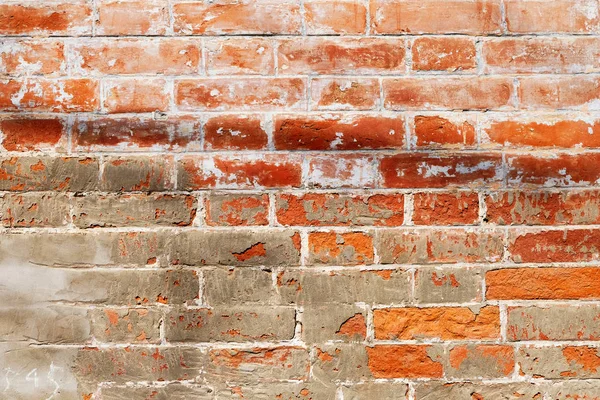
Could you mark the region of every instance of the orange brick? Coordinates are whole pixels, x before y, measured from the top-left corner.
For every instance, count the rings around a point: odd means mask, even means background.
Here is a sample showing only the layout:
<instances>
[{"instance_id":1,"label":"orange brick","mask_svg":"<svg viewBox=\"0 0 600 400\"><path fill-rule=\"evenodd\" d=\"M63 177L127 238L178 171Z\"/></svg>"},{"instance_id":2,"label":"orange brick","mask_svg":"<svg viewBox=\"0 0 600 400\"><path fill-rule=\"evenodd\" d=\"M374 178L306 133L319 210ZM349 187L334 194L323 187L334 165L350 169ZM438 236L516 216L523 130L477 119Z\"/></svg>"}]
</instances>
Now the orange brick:
<instances>
[{"instance_id":1,"label":"orange brick","mask_svg":"<svg viewBox=\"0 0 600 400\"><path fill-rule=\"evenodd\" d=\"M397 110L413 109L418 110L464 110L468 109L479 110L513 108L512 96L513 90L513 84L511 78L501 77L489 77L467 78L454 77L450 78L428 78L413 78L387 79L383 81L384 104L386 109Z\"/></svg>"},{"instance_id":2,"label":"orange brick","mask_svg":"<svg viewBox=\"0 0 600 400\"><path fill-rule=\"evenodd\" d=\"M175 81L175 101L180 109L192 111L199 110L257 110L275 110L304 109L306 102L306 81L301 78L241 78L237 79L225 78L206 78L204 79L183 79Z\"/></svg>"},{"instance_id":3,"label":"orange brick","mask_svg":"<svg viewBox=\"0 0 600 400\"><path fill-rule=\"evenodd\" d=\"M479 197L477 193L464 192L446 193L432 192L434 193L415 193L413 197L413 216L412 220L415 225L469 225L478 223L479 205Z\"/></svg>"},{"instance_id":4,"label":"orange brick","mask_svg":"<svg viewBox=\"0 0 600 400\"><path fill-rule=\"evenodd\" d=\"M153 0L138 1L122 0L102 0L97 4L98 12L98 19L96 27L98 35L165 35L169 26L169 13L165 2Z\"/></svg>"},{"instance_id":5,"label":"orange brick","mask_svg":"<svg viewBox=\"0 0 600 400\"><path fill-rule=\"evenodd\" d=\"M278 51L279 74L302 74L311 73L334 74L362 74L375 73L380 74L403 73L405 68L404 63L405 55L404 40L400 38L345 38L307 37L281 40Z\"/></svg>"},{"instance_id":6,"label":"orange brick","mask_svg":"<svg viewBox=\"0 0 600 400\"><path fill-rule=\"evenodd\" d=\"M366 15L366 7L359 0L337 1L309 0L304 3L306 26L307 34L321 35L326 34L361 34L365 32L367 20Z\"/></svg>"},{"instance_id":7,"label":"orange brick","mask_svg":"<svg viewBox=\"0 0 600 400\"><path fill-rule=\"evenodd\" d=\"M596 153L572 154L562 154L539 155L519 155L507 157L508 171L508 182L509 186L536 186L541 185L547 187L557 186L555 187L585 186L596 183L600 178L600 169L597 168L600 162L600 154Z\"/></svg>"},{"instance_id":8,"label":"orange brick","mask_svg":"<svg viewBox=\"0 0 600 400\"><path fill-rule=\"evenodd\" d=\"M54 4L50 4L42 2L28 2L24 4L0 4L0 35L71 35L75 36L92 34L92 10L90 5L86 3L59 2Z\"/></svg>"},{"instance_id":9,"label":"orange brick","mask_svg":"<svg viewBox=\"0 0 600 400\"><path fill-rule=\"evenodd\" d=\"M520 107L524 109L568 109L597 110L600 106L600 78L592 76L578 75L573 76L547 77L526 77L519 80L519 88L518 92L520 100Z\"/></svg>"},{"instance_id":10,"label":"orange brick","mask_svg":"<svg viewBox=\"0 0 600 400\"><path fill-rule=\"evenodd\" d=\"M501 28L501 12L499 0L482 0L475 2L467 0L375 0L371 3L371 25L374 33L381 34L392 34L449 33L484 34L499 33Z\"/></svg>"},{"instance_id":11,"label":"orange brick","mask_svg":"<svg viewBox=\"0 0 600 400\"><path fill-rule=\"evenodd\" d=\"M105 98L104 105L105 109L110 113L136 113L160 111L167 111L169 108L169 97L166 80L162 79L134 78L136 79L113 79L104 81Z\"/></svg>"},{"instance_id":12,"label":"orange brick","mask_svg":"<svg viewBox=\"0 0 600 400\"><path fill-rule=\"evenodd\" d=\"M409 308L377 309L373 314L376 339L385 340L397 339L402 340L427 339L456 340L479 339L495 339L500 338L500 312L498 307L489 306L481 308L477 314L468 308L455 307Z\"/></svg>"},{"instance_id":13,"label":"orange brick","mask_svg":"<svg viewBox=\"0 0 600 400\"><path fill-rule=\"evenodd\" d=\"M250 2L241 2L229 0L218 0L210 3L198 2L173 4L174 20L174 31L179 34L204 34L208 35L237 34L297 34L301 33L302 20L300 8L298 2L287 0L257 0Z\"/></svg>"},{"instance_id":14,"label":"orange brick","mask_svg":"<svg viewBox=\"0 0 600 400\"><path fill-rule=\"evenodd\" d=\"M361 232L338 233L332 232L314 232L309 234L308 238L309 252L309 258L308 262L311 264L343 265L372 264L374 256L373 239L369 234Z\"/></svg>"},{"instance_id":15,"label":"orange brick","mask_svg":"<svg viewBox=\"0 0 600 400\"><path fill-rule=\"evenodd\" d=\"M255 74L270 75L274 73L275 66L274 61L273 45L270 40L262 38L228 38L226 39L219 39L209 40L205 42L206 54L206 62L207 74L212 75L241 74Z\"/></svg>"},{"instance_id":16,"label":"orange brick","mask_svg":"<svg viewBox=\"0 0 600 400\"><path fill-rule=\"evenodd\" d=\"M486 275L486 298L497 300L509 300L513 299L532 300L591 299L600 299L600 268L585 267L573 268L561 268L511 268L488 271Z\"/></svg>"},{"instance_id":17,"label":"orange brick","mask_svg":"<svg viewBox=\"0 0 600 400\"><path fill-rule=\"evenodd\" d=\"M420 148L463 148L474 147L476 144L476 122L473 118L461 116L449 115L417 115L414 119L414 137L410 143Z\"/></svg>"},{"instance_id":18,"label":"orange brick","mask_svg":"<svg viewBox=\"0 0 600 400\"><path fill-rule=\"evenodd\" d=\"M440 362L441 356L439 350L435 351L431 345L380 345L372 347L367 347L368 361L368 367L375 378L441 378L444 373L444 368L442 362Z\"/></svg>"},{"instance_id":19,"label":"orange brick","mask_svg":"<svg viewBox=\"0 0 600 400\"><path fill-rule=\"evenodd\" d=\"M464 71L473 71L476 67L476 53L474 39L458 37L422 37L414 40L412 47L412 69L416 71L445 71L449 72Z\"/></svg>"},{"instance_id":20,"label":"orange brick","mask_svg":"<svg viewBox=\"0 0 600 400\"><path fill-rule=\"evenodd\" d=\"M593 33L598 32L600 20L598 13L598 3L594 0L555 0L551 1L537 0L530 1L514 0L505 0L507 27L509 32L520 33Z\"/></svg>"},{"instance_id":21,"label":"orange brick","mask_svg":"<svg viewBox=\"0 0 600 400\"><path fill-rule=\"evenodd\" d=\"M311 81L311 108L317 110L372 110L379 106L380 102L380 86L378 80L374 79L336 78L316 78Z\"/></svg>"},{"instance_id":22,"label":"orange brick","mask_svg":"<svg viewBox=\"0 0 600 400\"><path fill-rule=\"evenodd\" d=\"M205 148L208 150L256 150L265 149L268 142L268 138L264 126L264 122L260 117L254 116L226 115L218 115L207 120L204 127L204 134Z\"/></svg>"},{"instance_id":23,"label":"orange brick","mask_svg":"<svg viewBox=\"0 0 600 400\"><path fill-rule=\"evenodd\" d=\"M520 37L518 38L507 38L487 40L483 42L482 54L485 64L484 69L486 73L574 73L591 72L600 70L600 39L591 37L578 37L536 38Z\"/></svg>"},{"instance_id":24,"label":"orange brick","mask_svg":"<svg viewBox=\"0 0 600 400\"><path fill-rule=\"evenodd\" d=\"M0 44L0 74L13 75L64 75L66 68L64 53L64 46L62 42L57 40L7 40Z\"/></svg>"},{"instance_id":25,"label":"orange brick","mask_svg":"<svg viewBox=\"0 0 600 400\"><path fill-rule=\"evenodd\" d=\"M404 140L404 122L402 118L382 117L360 114L362 115L340 115L323 117L282 115L275 118L274 147L279 150L350 150L371 149L402 148Z\"/></svg>"},{"instance_id":26,"label":"orange brick","mask_svg":"<svg viewBox=\"0 0 600 400\"><path fill-rule=\"evenodd\" d=\"M56 80L36 78L23 80L0 80L0 109L5 111L28 110L54 112L76 112L99 111L99 86L98 81L89 79L78 79Z\"/></svg>"}]
</instances>

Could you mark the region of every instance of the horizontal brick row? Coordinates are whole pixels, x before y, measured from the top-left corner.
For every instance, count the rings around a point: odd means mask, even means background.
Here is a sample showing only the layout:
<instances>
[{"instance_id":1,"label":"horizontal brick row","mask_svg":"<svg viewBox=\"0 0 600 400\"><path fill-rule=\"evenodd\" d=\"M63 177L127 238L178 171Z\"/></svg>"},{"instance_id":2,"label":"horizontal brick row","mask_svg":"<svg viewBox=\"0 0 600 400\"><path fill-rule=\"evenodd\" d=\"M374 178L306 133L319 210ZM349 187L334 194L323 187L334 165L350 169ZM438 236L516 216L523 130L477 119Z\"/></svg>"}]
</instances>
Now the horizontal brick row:
<instances>
[{"instance_id":1,"label":"horizontal brick row","mask_svg":"<svg viewBox=\"0 0 600 400\"><path fill-rule=\"evenodd\" d=\"M32 3L2 5L1 11L6 17L0 20L0 34L5 35L132 35L163 35L173 33L178 35L301 34L315 35L330 34L365 34L368 29L375 34L463 33L484 35L506 33L511 34L534 33L599 33L598 4L590 0L562 0L555 2L525 2L514 0L504 2L504 15L500 0L486 0L476 4L466 0L439 1L375 0L368 2L343 1L335 4L315 0L278 2L265 0L243 3L218 2L209 4L179 1L171 5L157 0L137 3L135 8L124 1L102 0L97 3L97 18L93 17L92 6L84 2L74 5L63 0L54 6ZM433 22L427 18L441 9L445 12Z\"/></svg>"}]
</instances>

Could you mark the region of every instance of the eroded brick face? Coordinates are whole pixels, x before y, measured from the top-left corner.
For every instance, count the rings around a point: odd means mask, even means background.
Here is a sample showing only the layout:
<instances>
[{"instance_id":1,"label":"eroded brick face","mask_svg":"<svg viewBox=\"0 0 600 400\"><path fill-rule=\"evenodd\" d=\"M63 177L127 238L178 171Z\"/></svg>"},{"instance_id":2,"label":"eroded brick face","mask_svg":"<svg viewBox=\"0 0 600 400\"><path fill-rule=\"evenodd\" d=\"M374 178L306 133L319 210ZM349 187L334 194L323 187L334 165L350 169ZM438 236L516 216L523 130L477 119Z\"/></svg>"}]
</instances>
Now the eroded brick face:
<instances>
[{"instance_id":1,"label":"eroded brick face","mask_svg":"<svg viewBox=\"0 0 600 400\"><path fill-rule=\"evenodd\" d=\"M509 400L600 400L600 2L591 0L0 0L0 400Z\"/></svg>"}]
</instances>

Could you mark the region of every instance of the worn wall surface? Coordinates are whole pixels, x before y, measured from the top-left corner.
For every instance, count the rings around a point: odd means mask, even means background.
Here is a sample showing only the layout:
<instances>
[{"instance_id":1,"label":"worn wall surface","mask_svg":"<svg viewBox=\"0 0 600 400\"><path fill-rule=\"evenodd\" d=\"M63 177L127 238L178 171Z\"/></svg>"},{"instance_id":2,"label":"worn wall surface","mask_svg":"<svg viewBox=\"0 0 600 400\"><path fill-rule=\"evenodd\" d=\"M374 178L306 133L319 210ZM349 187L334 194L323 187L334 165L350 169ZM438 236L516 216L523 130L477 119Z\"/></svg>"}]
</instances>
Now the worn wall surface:
<instances>
[{"instance_id":1,"label":"worn wall surface","mask_svg":"<svg viewBox=\"0 0 600 400\"><path fill-rule=\"evenodd\" d=\"M600 399L600 6L597 0L0 0L0 399L159 400L283 399L342 400L411 399L521 400Z\"/></svg>"}]
</instances>

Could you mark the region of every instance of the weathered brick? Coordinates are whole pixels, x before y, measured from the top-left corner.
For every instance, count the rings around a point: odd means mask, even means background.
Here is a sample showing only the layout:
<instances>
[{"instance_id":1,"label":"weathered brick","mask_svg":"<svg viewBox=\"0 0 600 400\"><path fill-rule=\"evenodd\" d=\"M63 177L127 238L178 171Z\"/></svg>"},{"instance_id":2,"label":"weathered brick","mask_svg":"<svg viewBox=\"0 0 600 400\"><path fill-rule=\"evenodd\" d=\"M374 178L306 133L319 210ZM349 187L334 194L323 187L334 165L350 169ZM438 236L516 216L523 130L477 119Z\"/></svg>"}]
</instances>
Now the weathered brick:
<instances>
[{"instance_id":1,"label":"weathered brick","mask_svg":"<svg viewBox=\"0 0 600 400\"><path fill-rule=\"evenodd\" d=\"M240 349L215 349L209 351L209 362L205 367L207 377L220 380L225 380L232 383L238 382L243 384L284 380L306 380L309 372L309 356L306 349L298 347L282 346L283 347Z\"/></svg>"},{"instance_id":2,"label":"weathered brick","mask_svg":"<svg viewBox=\"0 0 600 400\"><path fill-rule=\"evenodd\" d=\"M96 33L100 35L166 35L169 24L169 14L167 5L159 0L140 1L100 0L97 6L98 10L98 18L96 28Z\"/></svg>"},{"instance_id":3,"label":"weathered brick","mask_svg":"<svg viewBox=\"0 0 600 400\"><path fill-rule=\"evenodd\" d=\"M446 370L446 377L464 379L467 378L504 378L512 375L515 368L515 363L514 350L512 346L504 345L487 345L461 345L452 347L449 351L448 360L449 367Z\"/></svg>"},{"instance_id":4,"label":"weathered brick","mask_svg":"<svg viewBox=\"0 0 600 400\"><path fill-rule=\"evenodd\" d=\"M60 152L64 151L66 147L66 125L65 121L59 118L52 117L16 116L0 119L0 131L3 137L2 142L3 148L8 151L49 151L54 149Z\"/></svg>"},{"instance_id":5,"label":"weathered brick","mask_svg":"<svg viewBox=\"0 0 600 400\"><path fill-rule=\"evenodd\" d=\"M161 314L155 310L144 308L97 308L92 311L92 333L95 339L100 342L121 343L156 343L160 342L160 334Z\"/></svg>"},{"instance_id":6,"label":"weathered brick","mask_svg":"<svg viewBox=\"0 0 600 400\"><path fill-rule=\"evenodd\" d=\"M329 303L377 303L381 304L398 303L408 301L410 294L410 272L400 269L388 269L386 270L339 270L328 272L324 272L300 270L285 270L278 273L277 278L278 290L284 303L312 304Z\"/></svg>"},{"instance_id":7,"label":"weathered brick","mask_svg":"<svg viewBox=\"0 0 600 400\"><path fill-rule=\"evenodd\" d=\"M207 74L212 75L243 74L252 74L269 75L273 74L275 67L272 41L268 39L258 38L235 38L217 39L205 41Z\"/></svg>"},{"instance_id":8,"label":"weathered brick","mask_svg":"<svg viewBox=\"0 0 600 400\"><path fill-rule=\"evenodd\" d=\"M328 385L318 382L290 382L286 383L280 382L273 382L275 383L252 385L247 385L240 386L230 385L226 388L217 390L216 395L219 400L237 400L246 398L267 399L300 399L304 398L311 399L336 400L336 388L332 385Z\"/></svg>"},{"instance_id":9,"label":"weathered brick","mask_svg":"<svg viewBox=\"0 0 600 400\"><path fill-rule=\"evenodd\" d=\"M587 398L592 399L600 397L600 389L595 380L590 380L588 381L573 381L553 382L548 388L547 392L551 398L558 400L564 400L573 399L579 397L585 399Z\"/></svg>"},{"instance_id":10,"label":"weathered brick","mask_svg":"<svg viewBox=\"0 0 600 400\"><path fill-rule=\"evenodd\" d=\"M407 384L401 383L377 383L366 382L350 385L344 385L341 387L341 391L345 400L360 400L392 398L401 399L408 399L408 393L409 389Z\"/></svg>"},{"instance_id":11,"label":"weathered brick","mask_svg":"<svg viewBox=\"0 0 600 400\"><path fill-rule=\"evenodd\" d=\"M598 6L594 1L586 0L561 0L549 2L545 1L531 1L509 0L505 2L507 26L508 32L521 33L597 33L600 26L600 19L598 13Z\"/></svg>"},{"instance_id":12,"label":"weathered brick","mask_svg":"<svg viewBox=\"0 0 600 400\"><path fill-rule=\"evenodd\" d=\"M104 95L105 97L103 106L108 113L139 113L160 111L164 112L169 110L169 97L168 88L164 79L133 78L131 79L110 79L103 82Z\"/></svg>"},{"instance_id":13,"label":"weathered brick","mask_svg":"<svg viewBox=\"0 0 600 400\"><path fill-rule=\"evenodd\" d=\"M298 265L300 260L300 237L298 232L290 230L253 231L249 230L229 231L194 231L179 232L173 239L173 253L171 259L173 263L184 265L226 265L230 266L243 265L267 265L271 266L286 265Z\"/></svg>"},{"instance_id":14,"label":"weathered brick","mask_svg":"<svg viewBox=\"0 0 600 400\"><path fill-rule=\"evenodd\" d=\"M569 306L559 305L552 306L508 307L507 337L512 341L527 340L598 340L600 336L600 324L597 320L600 310L596 305Z\"/></svg>"},{"instance_id":15,"label":"weathered brick","mask_svg":"<svg viewBox=\"0 0 600 400\"><path fill-rule=\"evenodd\" d=\"M472 34L491 34L500 32L502 20L500 2L496 0L485 0L474 3L467 0L428 0L424 1L414 0L376 0L371 2L371 25L374 33L381 34L457 33Z\"/></svg>"},{"instance_id":16,"label":"weathered brick","mask_svg":"<svg viewBox=\"0 0 600 400\"><path fill-rule=\"evenodd\" d=\"M258 303L270 303L275 301L276 293L273 284L272 272L269 270L242 267L229 269L217 268L203 271L203 275L205 279L203 290L204 301L208 304L212 306L232 305Z\"/></svg>"},{"instance_id":17,"label":"weathered brick","mask_svg":"<svg viewBox=\"0 0 600 400\"><path fill-rule=\"evenodd\" d=\"M380 88L379 82L375 79L367 78L318 78L311 80L311 91L310 108L316 110L372 110L378 107L380 103L380 96L379 92Z\"/></svg>"},{"instance_id":18,"label":"weathered brick","mask_svg":"<svg viewBox=\"0 0 600 400\"><path fill-rule=\"evenodd\" d=\"M304 340L308 343L321 343L329 341L337 341L360 342L366 340L367 328L366 322L367 314L365 310L353 305L334 304L310 305L305 305L302 314L302 335Z\"/></svg>"},{"instance_id":19,"label":"weathered brick","mask_svg":"<svg viewBox=\"0 0 600 400\"><path fill-rule=\"evenodd\" d=\"M368 366L372 374L376 378L440 378L444 375L443 356L443 350L437 346L427 345L380 345L372 347L367 347L368 359Z\"/></svg>"},{"instance_id":20,"label":"weathered brick","mask_svg":"<svg viewBox=\"0 0 600 400\"><path fill-rule=\"evenodd\" d=\"M563 191L559 192L543 191L514 191L494 192L486 196L487 220L491 223L503 225L560 225L597 224L600 220L600 193L590 189L590 191Z\"/></svg>"},{"instance_id":21,"label":"weathered brick","mask_svg":"<svg viewBox=\"0 0 600 400\"><path fill-rule=\"evenodd\" d=\"M175 168L173 157L169 156L163 156L159 158L140 156L112 156L104 158L103 169L103 174L100 183L102 190L120 192L137 191L148 192L169 190L174 189L173 172Z\"/></svg>"},{"instance_id":22,"label":"weathered brick","mask_svg":"<svg viewBox=\"0 0 600 400\"><path fill-rule=\"evenodd\" d=\"M516 354L517 363L520 369L520 374L526 377L533 376L537 378L556 379L564 379L577 378L581 379L590 378L598 378L599 374L598 368L600 365L600 349L595 347L585 346L567 346L563 347L524 347L519 349Z\"/></svg>"},{"instance_id":23,"label":"weathered brick","mask_svg":"<svg viewBox=\"0 0 600 400\"><path fill-rule=\"evenodd\" d=\"M25 156L23 157L3 157L0 161L0 189L12 191L72 191L76 192L96 189L98 184L99 164L97 159L86 157L73 157Z\"/></svg>"},{"instance_id":24,"label":"weathered brick","mask_svg":"<svg viewBox=\"0 0 600 400\"><path fill-rule=\"evenodd\" d=\"M473 148L476 144L476 121L471 116L442 114L438 115L417 115L414 119L414 130L410 145L419 148L430 148L434 149L443 148L456 148L460 149L467 148Z\"/></svg>"},{"instance_id":25,"label":"weathered brick","mask_svg":"<svg viewBox=\"0 0 600 400\"><path fill-rule=\"evenodd\" d=\"M525 77L519 80L519 86L518 93L520 100L520 107L524 109L536 110L537 109L568 109L593 110L597 109L600 101L600 79L593 76L589 77L581 75L576 75L572 76L558 76L550 78L545 76L529 77Z\"/></svg>"},{"instance_id":26,"label":"weathered brick","mask_svg":"<svg viewBox=\"0 0 600 400\"><path fill-rule=\"evenodd\" d=\"M193 117L171 117L166 120L158 120L141 117L131 117L95 118L91 119L80 117L75 122L73 126L72 139L74 151L104 152L171 151L200 150L200 123Z\"/></svg>"},{"instance_id":27,"label":"weathered brick","mask_svg":"<svg viewBox=\"0 0 600 400\"><path fill-rule=\"evenodd\" d=\"M250 111L281 110L300 110L305 108L307 100L306 95L306 80L302 78L244 78L234 79L233 78L215 78L179 79L175 82L175 102L179 109L187 111L217 111L246 110Z\"/></svg>"},{"instance_id":28,"label":"weathered brick","mask_svg":"<svg viewBox=\"0 0 600 400\"><path fill-rule=\"evenodd\" d=\"M411 263L416 264L451 263L470 262L497 262L501 260L503 253L503 235L500 231L494 230L462 229L455 228L439 230L429 229L425 230L405 229L389 229L378 231L375 245L382 264L388 264L392 263L407 264Z\"/></svg>"},{"instance_id":29,"label":"weathered brick","mask_svg":"<svg viewBox=\"0 0 600 400\"><path fill-rule=\"evenodd\" d=\"M143 399L149 398L157 400L183 400L191 398L198 400L210 400L214 399L214 393L213 389L204 385L194 385L175 382L166 385L156 386L131 387L123 386L114 386L114 385L102 387L101 392L102 399L107 400L120 400Z\"/></svg>"},{"instance_id":30,"label":"weathered brick","mask_svg":"<svg viewBox=\"0 0 600 400\"><path fill-rule=\"evenodd\" d=\"M415 225L472 225L478 223L479 209L479 198L477 193L471 192L458 192L450 193L426 192L424 193L415 193L413 197L414 210L413 211L412 220Z\"/></svg>"},{"instance_id":31,"label":"weathered brick","mask_svg":"<svg viewBox=\"0 0 600 400\"><path fill-rule=\"evenodd\" d=\"M308 259L308 264L343 265L372 264L374 258L373 239L371 234L360 232L337 233L335 232L311 232L308 237L309 254Z\"/></svg>"},{"instance_id":32,"label":"weathered brick","mask_svg":"<svg viewBox=\"0 0 600 400\"><path fill-rule=\"evenodd\" d=\"M17 39L13 40L3 40L0 44L0 74L16 76L29 75L64 75L66 68L64 52L64 43L58 40L30 39Z\"/></svg>"},{"instance_id":33,"label":"weathered brick","mask_svg":"<svg viewBox=\"0 0 600 400\"><path fill-rule=\"evenodd\" d=\"M230 342L290 340L294 338L295 323L295 310L291 308L275 307L245 307L221 307L209 309L198 309L172 310L165 317L165 338L170 342L204 342L223 341Z\"/></svg>"},{"instance_id":34,"label":"weathered brick","mask_svg":"<svg viewBox=\"0 0 600 400\"><path fill-rule=\"evenodd\" d=\"M65 1L60 1L54 4L32 2L28 2L0 5L0 35L33 35L37 36L54 35L70 35L75 36L92 34L92 10L91 5L83 2L76 3Z\"/></svg>"},{"instance_id":35,"label":"weathered brick","mask_svg":"<svg viewBox=\"0 0 600 400\"><path fill-rule=\"evenodd\" d=\"M246 194L212 194L205 199L204 204L206 212L206 224L213 226L237 226L268 225L268 220L269 198L267 194L258 195Z\"/></svg>"},{"instance_id":36,"label":"weathered brick","mask_svg":"<svg viewBox=\"0 0 600 400\"><path fill-rule=\"evenodd\" d=\"M338 115L325 117L303 116L278 116L275 120L274 145L277 150L348 150L402 148L404 140L404 119L396 117L382 117L370 115L357 115L353 116Z\"/></svg>"},{"instance_id":37,"label":"weathered brick","mask_svg":"<svg viewBox=\"0 0 600 400\"><path fill-rule=\"evenodd\" d=\"M395 226L402 225L404 218L404 198L402 194L349 195L335 193L327 194L312 193L300 194L283 193L278 195L276 199L276 214L278 223L289 226L318 226L339 225L344 226L348 225L361 226Z\"/></svg>"},{"instance_id":38,"label":"weathered brick","mask_svg":"<svg viewBox=\"0 0 600 400\"><path fill-rule=\"evenodd\" d=\"M180 160L177 167L178 171L178 187L183 190L214 189L244 189L300 187L301 183L302 171L300 158L293 156L284 156L277 154L268 154L259 156L251 155L229 156L189 156Z\"/></svg>"},{"instance_id":39,"label":"weathered brick","mask_svg":"<svg viewBox=\"0 0 600 400\"><path fill-rule=\"evenodd\" d=\"M382 83L385 109L394 110L468 110L509 109L514 107L512 98L513 90L513 83L509 78L497 76L475 78L449 77L384 79Z\"/></svg>"},{"instance_id":40,"label":"weathered brick","mask_svg":"<svg viewBox=\"0 0 600 400\"><path fill-rule=\"evenodd\" d=\"M519 400L540 400L545 390L545 386L537 384L524 382L512 383L499 383L487 384L466 382L462 383L424 382L416 385L415 390L415 400L430 400L446 398L451 399L475 398L486 399Z\"/></svg>"},{"instance_id":41,"label":"weathered brick","mask_svg":"<svg viewBox=\"0 0 600 400\"><path fill-rule=\"evenodd\" d=\"M390 188L436 188L459 187L497 187L503 178L502 161L500 154L486 153L466 153L460 154L455 152L446 154L427 153L423 154L405 153L382 157L379 168L383 179L382 186Z\"/></svg>"},{"instance_id":42,"label":"weathered brick","mask_svg":"<svg viewBox=\"0 0 600 400\"><path fill-rule=\"evenodd\" d=\"M320 156L308 157L308 184L310 188L371 188L375 187L377 176L377 168L374 157L370 156L356 155L340 155L334 158L330 156Z\"/></svg>"},{"instance_id":43,"label":"weathered brick","mask_svg":"<svg viewBox=\"0 0 600 400\"><path fill-rule=\"evenodd\" d=\"M597 185L600 181L600 171L596 166L600 159L600 154L596 153L568 154L561 153L555 154L542 154L538 155L531 154L511 156L507 157L508 170L507 177L508 185L515 187L525 186L562 187L584 186Z\"/></svg>"},{"instance_id":44,"label":"weathered brick","mask_svg":"<svg viewBox=\"0 0 600 400\"><path fill-rule=\"evenodd\" d=\"M335 381L363 381L373 377L373 375L369 369L369 362L367 356L367 349L363 345L353 344L335 343L337 344L327 344L315 346L312 351L312 375L318 381L330 382Z\"/></svg>"},{"instance_id":45,"label":"weathered brick","mask_svg":"<svg viewBox=\"0 0 600 400\"><path fill-rule=\"evenodd\" d=\"M593 229L573 229L569 230L538 231L528 232L513 231L510 235L508 249L513 260L517 262L569 262L594 261L600 259L600 250L597 243L600 238L600 231Z\"/></svg>"},{"instance_id":46,"label":"weathered brick","mask_svg":"<svg viewBox=\"0 0 600 400\"><path fill-rule=\"evenodd\" d=\"M305 18L307 34L315 35L332 34L361 34L365 32L367 21L366 15L367 11L367 7L362 3L355 1L339 1L333 2L321 0L308 0L304 5Z\"/></svg>"},{"instance_id":47,"label":"weathered brick","mask_svg":"<svg viewBox=\"0 0 600 400\"><path fill-rule=\"evenodd\" d=\"M486 298L491 299L525 299L529 300L538 299L556 300L561 299L600 299L600 269L591 267L571 268L545 268L513 268L487 271L486 276Z\"/></svg>"},{"instance_id":48,"label":"weathered brick","mask_svg":"<svg viewBox=\"0 0 600 400\"><path fill-rule=\"evenodd\" d=\"M420 303L461 303L481 301L482 297L482 275L479 268L457 267L437 267L434 269L426 268L422 268L415 271L415 300Z\"/></svg>"},{"instance_id":49,"label":"weathered brick","mask_svg":"<svg viewBox=\"0 0 600 400\"><path fill-rule=\"evenodd\" d=\"M69 198L66 194L54 193L41 193L33 193L5 194L0 197L0 216L3 226L12 228L17 227L57 227L67 225L70 221L70 202Z\"/></svg>"},{"instance_id":50,"label":"weathered brick","mask_svg":"<svg viewBox=\"0 0 600 400\"><path fill-rule=\"evenodd\" d=\"M376 339L389 340L397 339L402 340L427 339L456 340L481 339L500 339L500 312L498 307L488 306L474 311L465 307L399 308L374 310L374 321L375 335Z\"/></svg>"},{"instance_id":51,"label":"weathered brick","mask_svg":"<svg viewBox=\"0 0 600 400\"><path fill-rule=\"evenodd\" d=\"M301 30L301 11L298 3L288 0L281 1L265 0L238 3L225 0L220 0L211 3L189 2L175 4L173 8L174 20L174 31L180 34L220 35L227 34L299 34Z\"/></svg>"},{"instance_id":52,"label":"weathered brick","mask_svg":"<svg viewBox=\"0 0 600 400\"><path fill-rule=\"evenodd\" d=\"M141 227L148 226L190 226L196 214L197 207L196 200L192 195L167 194L113 194L105 195L87 194L83 196L73 198L73 223L77 226L83 228L131 226Z\"/></svg>"},{"instance_id":53,"label":"weathered brick","mask_svg":"<svg viewBox=\"0 0 600 400\"><path fill-rule=\"evenodd\" d=\"M412 44L412 69L418 71L441 71L454 72L471 71L475 69L477 65L475 43L471 38L453 37L422 37L414 40Z\"/></svg>"},{"instance_id":54,"label":"weathered brick","mask_svg":"<svg viewBox=\"0 0 600 400\"><path fill-rule=\"evenodd\" d=\"M241 116L237 115L219 115L208 119L204 126L204 141L206 150L262 150L266 149L268 142L268 137L265 128L265 122L261 117L253 116Z\"/></svg>"}]
</instances>

